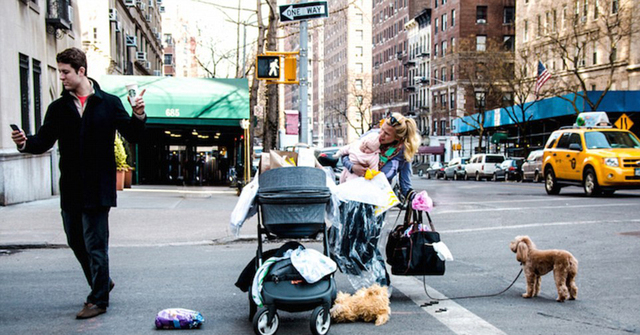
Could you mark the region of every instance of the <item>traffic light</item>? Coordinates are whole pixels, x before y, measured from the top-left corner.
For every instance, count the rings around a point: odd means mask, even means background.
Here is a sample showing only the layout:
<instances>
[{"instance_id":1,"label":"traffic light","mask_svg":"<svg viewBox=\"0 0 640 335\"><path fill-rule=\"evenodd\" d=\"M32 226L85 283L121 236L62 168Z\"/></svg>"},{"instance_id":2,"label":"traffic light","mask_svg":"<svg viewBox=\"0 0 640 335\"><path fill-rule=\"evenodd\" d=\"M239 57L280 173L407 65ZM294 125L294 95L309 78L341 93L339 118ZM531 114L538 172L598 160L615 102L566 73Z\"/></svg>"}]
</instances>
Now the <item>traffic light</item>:
<instances>
[{"instance_id":1,"label":"traffic light","mask_svg":"<svg viewBox=\"0 0 640 335\"><path fill-rule=\"evenodd\" d=\"M280 77L281 68L280 61L280 56L264 55L257 55L257 79L278 80Z\"/></svg>"}]
</instances>

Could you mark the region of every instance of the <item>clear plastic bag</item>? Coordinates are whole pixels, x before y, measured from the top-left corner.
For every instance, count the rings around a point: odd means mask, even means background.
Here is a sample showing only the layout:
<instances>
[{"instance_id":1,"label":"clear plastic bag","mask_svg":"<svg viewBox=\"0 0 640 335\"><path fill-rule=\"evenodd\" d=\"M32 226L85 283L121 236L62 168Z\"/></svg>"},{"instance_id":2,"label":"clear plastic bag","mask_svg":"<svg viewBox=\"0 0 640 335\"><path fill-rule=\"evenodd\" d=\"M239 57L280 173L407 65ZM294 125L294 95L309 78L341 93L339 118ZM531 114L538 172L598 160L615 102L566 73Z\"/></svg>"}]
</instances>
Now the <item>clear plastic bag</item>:
<instances>
[{"instance_id":1,"label":"clear plastic bag","mask_svg":"<svg viewBox=\"0 0 640 335\"><path fill-rule=\"evenodd\" d=\"M354 289L371 286L376 283L388 287L389 280L382 254L379 250L378 243L384 223L384 215L375 216L375 206L355 201L349 201L341 204L339 220L333 222L329 235L329 241L332 259L336 262L341 272L345 273Z\"/></svg>"}]
</instances>

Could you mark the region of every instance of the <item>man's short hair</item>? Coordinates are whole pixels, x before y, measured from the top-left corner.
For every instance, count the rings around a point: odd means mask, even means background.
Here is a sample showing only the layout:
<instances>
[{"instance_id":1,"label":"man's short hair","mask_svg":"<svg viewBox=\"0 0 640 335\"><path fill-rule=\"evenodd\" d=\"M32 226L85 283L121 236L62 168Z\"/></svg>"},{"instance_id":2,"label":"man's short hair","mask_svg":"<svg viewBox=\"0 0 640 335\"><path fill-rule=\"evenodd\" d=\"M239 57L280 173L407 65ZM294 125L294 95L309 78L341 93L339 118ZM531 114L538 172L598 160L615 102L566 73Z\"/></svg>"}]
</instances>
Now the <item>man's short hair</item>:
<instances>
[{"instance_id":1,"label":"man's short hair","mask_svg":"<svg viewBox=\"0 0 640 335\"><path fill-rule=\"evenodd\" d=\"M59 53L56 58L57 63L69 64L77 73L81 67L85 67L85 76L87 73L87 62L85 53L81 50L77 48L73 47L65 50Z\"/></svg>"}]
</instances>

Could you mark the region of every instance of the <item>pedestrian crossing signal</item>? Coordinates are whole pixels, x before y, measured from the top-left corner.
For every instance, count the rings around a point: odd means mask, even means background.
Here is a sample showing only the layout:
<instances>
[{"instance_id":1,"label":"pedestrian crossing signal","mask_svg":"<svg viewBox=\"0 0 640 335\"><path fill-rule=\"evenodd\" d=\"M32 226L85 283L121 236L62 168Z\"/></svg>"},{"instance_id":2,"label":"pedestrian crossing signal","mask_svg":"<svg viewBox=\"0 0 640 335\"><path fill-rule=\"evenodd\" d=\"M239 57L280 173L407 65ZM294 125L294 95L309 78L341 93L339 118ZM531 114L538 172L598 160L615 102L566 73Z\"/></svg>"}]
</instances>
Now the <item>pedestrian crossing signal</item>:
<instances>
[{"instance_id":1,"label":"pedestrian crossing signal","mask_svg":"<svg viewBox=\"0 0 640 335\"><path fill-rule=\"evenodd\" d=\"M281 71L280 56L262 55L258 55L256 63L257 71L257 79L277 80L281 77L280 75Z\"/></svg>"}]
</instances>

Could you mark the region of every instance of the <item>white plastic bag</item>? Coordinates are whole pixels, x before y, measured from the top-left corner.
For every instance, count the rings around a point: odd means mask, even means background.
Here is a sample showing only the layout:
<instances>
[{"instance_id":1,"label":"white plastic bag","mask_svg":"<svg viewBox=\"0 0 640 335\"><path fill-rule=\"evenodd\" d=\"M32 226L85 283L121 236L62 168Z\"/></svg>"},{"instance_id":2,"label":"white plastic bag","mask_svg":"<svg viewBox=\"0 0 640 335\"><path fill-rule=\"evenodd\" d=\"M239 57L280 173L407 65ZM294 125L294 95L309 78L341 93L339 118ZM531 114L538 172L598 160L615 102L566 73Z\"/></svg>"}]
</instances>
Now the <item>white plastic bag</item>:
<instances>
[{"instance_id":1,"label":"white plastic bag","mask_svg":"<svg viewBox=\"0 0 640 335\"><path fill-rule=\"evenodd\" d=\"M307 249L300 247L291 253L291 263L305 280L309 283L312 284L318 281L329 274L334 273L337 269L337 264L330 258L318 251L313 249Z\"/></svg>"},{"instance_id":2,"label":"white plastic bag","mask_svg":"<svg viewBox=\"0 0 640 335\"><path fill-rule=\"evenodd\" d=\"M256 176L253 181L252 181L243 188L237 203L232 212L230 218L230 229L232 234L237 237L239 234L240 229L245 221L257 213L257 205L256 200L257 192L259 187L258 176Z\"/></svg>"},{"instance_id":3,"label":"white plastic bag","mask_svg":"<svg viewBox=\"0 0 640 335\"><path fill-rule=\"evenodd\" d=\"M354 201L373 205L377 206L375 214L379 215L400 202L392 189L384 173L380 173L370 180L367 180L363 177L353 179L341 184L336 187L336 193L342 201Z\"/></svg>"},{"instance_id":4,"label":"white plastic bag","mask_svg":"<svg viewBox=\"0 0 640 335\"><path fill-rule=\"evenodd\" d=\"M437 242L433 244L434 251L436 251L439 258L443 261L453 261L453 257L450 251L446 245L442 242Z\"/></svg>"}]
</instances>

